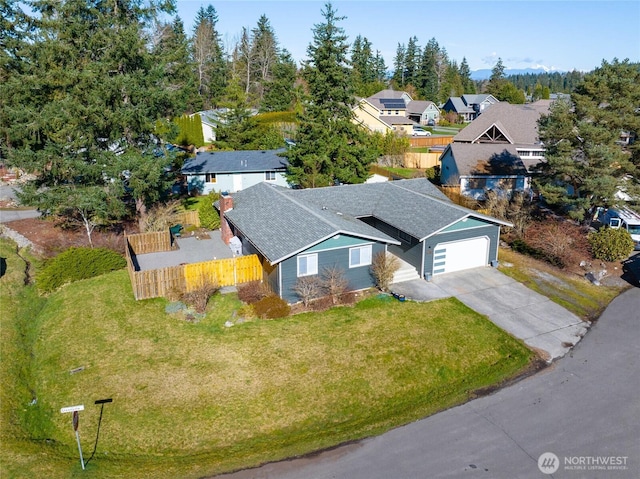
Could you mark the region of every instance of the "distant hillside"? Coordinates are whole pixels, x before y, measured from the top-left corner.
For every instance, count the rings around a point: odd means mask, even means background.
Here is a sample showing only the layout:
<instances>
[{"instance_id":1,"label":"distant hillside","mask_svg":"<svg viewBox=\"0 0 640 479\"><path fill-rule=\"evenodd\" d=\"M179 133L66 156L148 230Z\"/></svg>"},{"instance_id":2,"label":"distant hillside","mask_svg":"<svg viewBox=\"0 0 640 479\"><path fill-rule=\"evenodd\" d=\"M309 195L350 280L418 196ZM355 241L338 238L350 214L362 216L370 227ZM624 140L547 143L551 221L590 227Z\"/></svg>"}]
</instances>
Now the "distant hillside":
<instances>
[{"instance_id":1,"label":"distant hillside","mask_svg":"<svg viewBox=\"0 0 640 479\"><path fill-rule=\"evenodd\" d=\"M565 73L555 70L550 70L542 68L529 68L525 69L504 69L505 76L524 74L533 74L556 73ZM470 76L472 80L485 80L490 78L492 73L492 69L481 69L472 71Z\"/></svg>"}]
</instances>

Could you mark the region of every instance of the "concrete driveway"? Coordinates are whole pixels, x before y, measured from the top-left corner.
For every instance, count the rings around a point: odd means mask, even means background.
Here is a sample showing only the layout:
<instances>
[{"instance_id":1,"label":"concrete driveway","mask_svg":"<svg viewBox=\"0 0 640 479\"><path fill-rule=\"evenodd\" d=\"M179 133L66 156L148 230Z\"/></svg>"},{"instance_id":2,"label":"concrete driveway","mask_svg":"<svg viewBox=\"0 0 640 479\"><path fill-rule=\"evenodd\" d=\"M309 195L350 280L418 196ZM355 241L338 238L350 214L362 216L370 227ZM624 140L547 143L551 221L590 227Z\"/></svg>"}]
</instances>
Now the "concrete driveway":
<instances>
[{"instance_id":1,"label":"concrete driveway","mask_svg":"<svg viewBox=\"0 0 640 479\"><path fill-rule=\"evenodd\" d=\"M392 285L393 292L404 295L409 299L417 301L428 301L453 296L474 310L485 315L494 323L517 338L521 339L530 347L538 351L543 358L550 362L565 355L586 333L590 324L542 295L530 289L493 268L486 267L438 276L430 282L415 280Z\"/></svg>"}]
</instances>

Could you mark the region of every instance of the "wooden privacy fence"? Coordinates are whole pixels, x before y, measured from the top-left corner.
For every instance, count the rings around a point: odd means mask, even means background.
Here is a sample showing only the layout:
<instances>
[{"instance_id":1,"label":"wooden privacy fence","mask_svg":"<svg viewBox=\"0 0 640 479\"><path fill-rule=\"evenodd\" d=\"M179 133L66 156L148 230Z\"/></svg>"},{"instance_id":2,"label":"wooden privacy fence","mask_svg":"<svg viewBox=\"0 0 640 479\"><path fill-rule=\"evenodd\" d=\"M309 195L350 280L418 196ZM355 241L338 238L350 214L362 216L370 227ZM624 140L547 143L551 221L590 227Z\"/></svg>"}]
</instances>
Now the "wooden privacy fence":
<instances>
[{"instance_id":1,"label":"wooden privacy fence","mask_svg":"<svg viewBox=\"0 0 640 479\"><path fill-rule=\"evenodd\" d=\"M176 215L176 221L184 225L192 225L198 227L200 226L200 222L199 213L197 210L187 211L181 212Z\"/></svg>"},{"instance_id":2,"label":"wooden privacy fence","mask_svg":"<svg viewBox=\"0 0 640 479\"><path fill-rule=\"evenodd\" d=\"M126 236L125 256L127 261L127 267L135 299L139 300L166 296L174 292L188 292L193 291L207 284L215 284L220 287L234 285L262 279L262 267L258 255L250 255L210 261L166 267L151 270L137 271L136 264L136 254L170 251L172 242L170 232L146 233Z\"/></svg>"}]
</instances>

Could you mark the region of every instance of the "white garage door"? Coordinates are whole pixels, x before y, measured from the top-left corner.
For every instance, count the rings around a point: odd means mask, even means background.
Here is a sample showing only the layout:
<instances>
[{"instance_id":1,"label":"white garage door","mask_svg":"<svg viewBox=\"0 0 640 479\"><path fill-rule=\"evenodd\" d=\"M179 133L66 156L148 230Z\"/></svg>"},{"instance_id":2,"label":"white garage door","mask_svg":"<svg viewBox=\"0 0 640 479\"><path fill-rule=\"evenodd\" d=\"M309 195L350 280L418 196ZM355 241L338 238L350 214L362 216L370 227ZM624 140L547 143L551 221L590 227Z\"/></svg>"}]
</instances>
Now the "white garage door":
<instances>
[{"instance_id":1,"label":"white garage door","mask_svg":"<svg viewBox=\"0 0 640 479\"><path fill-rule=\"evenodd\" d=\"M488 265L489 237L479 237L477 238L444 243L440 243L435 247L434 254L434 262L433 275L438 274L447 273Z\"/></svg>"}]
</instances>

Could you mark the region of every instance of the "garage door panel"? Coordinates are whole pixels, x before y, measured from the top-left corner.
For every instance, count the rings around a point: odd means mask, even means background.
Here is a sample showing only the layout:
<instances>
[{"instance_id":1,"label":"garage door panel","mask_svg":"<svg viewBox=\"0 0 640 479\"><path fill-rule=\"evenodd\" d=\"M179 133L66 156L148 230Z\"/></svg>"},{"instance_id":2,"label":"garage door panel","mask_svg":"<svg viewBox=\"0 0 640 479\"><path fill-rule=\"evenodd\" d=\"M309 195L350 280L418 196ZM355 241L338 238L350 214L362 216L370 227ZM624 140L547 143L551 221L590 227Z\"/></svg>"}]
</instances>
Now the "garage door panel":
<instances>
[{"instance_id":1,"label":"garage door panel","mask_svg":"<svg viewBox=\"0 0 640 479\"><path fill-rule=\"evenodd\" d=\"M488 236L437 244L434 251L433 275L453 272L488 265L489 241Z\"/></svg>"}]
</instances>

